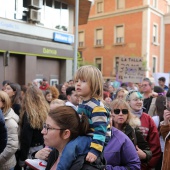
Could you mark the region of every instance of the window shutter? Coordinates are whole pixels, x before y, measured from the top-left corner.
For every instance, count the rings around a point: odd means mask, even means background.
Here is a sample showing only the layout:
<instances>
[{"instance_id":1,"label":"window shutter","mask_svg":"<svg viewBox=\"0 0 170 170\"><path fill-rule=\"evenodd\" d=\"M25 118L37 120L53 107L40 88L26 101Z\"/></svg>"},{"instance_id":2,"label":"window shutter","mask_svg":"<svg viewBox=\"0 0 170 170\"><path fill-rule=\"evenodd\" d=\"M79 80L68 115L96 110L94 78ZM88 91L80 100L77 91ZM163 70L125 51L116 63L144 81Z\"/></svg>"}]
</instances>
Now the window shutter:
<instances>
[{"instance_id":1,"label":"window shutter","mask_svg":"<svg viewBox=\"0 0 170 170\"><path fill-rule=\"evenodd\" d=\"M124 36L123 30L123 26L117 26L116 33L117 37L124 37L123 34Z\"/></svg>"},{"instance_id":2,"label":"window shutter","mask_svg":"<svg viewBox=\"0 0 170 170\"><path fill-rule=\"evenodd\" d=\"M97 39L102 39L103 35L102 29L97 29L96 34Z\"/></svg>"},{"instance_id":3,"label":"window shutter","mask_svg":"<svg viewBox=\"0 0 170 170\"><path fill-rule=\"evenodd\" d=\"M79 32L79 42L84 42L84 33L83 32Z\"/></svg>"}]
</instances>

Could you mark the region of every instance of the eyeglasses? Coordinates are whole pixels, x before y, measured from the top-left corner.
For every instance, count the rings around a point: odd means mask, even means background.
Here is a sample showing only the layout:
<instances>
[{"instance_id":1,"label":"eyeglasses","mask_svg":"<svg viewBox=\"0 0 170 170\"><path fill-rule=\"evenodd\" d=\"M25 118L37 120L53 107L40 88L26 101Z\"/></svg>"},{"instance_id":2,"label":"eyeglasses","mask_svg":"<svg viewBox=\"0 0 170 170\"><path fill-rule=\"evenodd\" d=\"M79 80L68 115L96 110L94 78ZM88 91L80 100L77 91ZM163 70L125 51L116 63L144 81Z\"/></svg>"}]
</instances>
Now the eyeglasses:
<instances>
[{"instance_id":1,"label":"eyeglasses","mask_svg":"<svg viewBox=\"0 0 170 170\"><path fill-rule=\"evenodd\" d=\"M146 87L150 84L143 84L140 86L145 87Z\"/></svg>"},{"instance_id":2,"label":"eyeglasses","mask_svg":"<svg viewBox=\"0 0 170 170\"><path fill-rule=\"evenodd\" d=\"M48 134L48 130L67 130L65 129L59 129L51 127L49 127L49 125L45 123L43 125L43 129L45 130L45 134Z\"/></svg>"},{"instance_id":3,"label":"eyeglasses","mask_svg":"<svg viewBox=\"0 0 170 170\"><path fill-rule=\"evenodd\" d=\"M140 98L131 99L135 102L142 102L144 100L141 98Z\"/></svg>"},{"instance_id":4,"label":"eyeglasses","mask_svg":"<svg viewBox=\"0 0 170 170\"><path fill-rule=\"evenodd\" d=\"M122 112L122 114L128 114L128 109L121 109L123 110L117 109L112 110L115 112L113 113L117 115L121 113L119 112Z\"/></svg>"}]
</instances>

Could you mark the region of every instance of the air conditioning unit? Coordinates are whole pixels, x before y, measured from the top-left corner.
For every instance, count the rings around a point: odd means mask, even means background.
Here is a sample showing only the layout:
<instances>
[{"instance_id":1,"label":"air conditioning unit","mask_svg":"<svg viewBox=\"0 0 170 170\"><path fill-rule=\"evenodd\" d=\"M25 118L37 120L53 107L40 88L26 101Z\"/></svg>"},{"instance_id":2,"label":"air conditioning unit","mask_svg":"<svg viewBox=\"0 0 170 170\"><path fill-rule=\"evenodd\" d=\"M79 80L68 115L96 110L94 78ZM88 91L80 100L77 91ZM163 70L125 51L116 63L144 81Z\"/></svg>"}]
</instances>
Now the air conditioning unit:
<instances>
[{"instance_id":1,"label":"air conditioning unit","mask_svg":"<svg viewBox=\"0 0 170 170\"><path fill-rule=\"evenodd\" d=\"M38 22L41 20L41 12L39 11L34 9L30 9L29 14L29 20L33 21Z\"/></svg>"},{"instance_id":2,"label":"air conditioning unit","mask_svg":"<svg viewBox=\"0 0 170 170\"><path fill-rule=\"evenodd\" d=\"M24 0L23 2L23 6L27 8L31 8L29 7L37 9L41 9L43 4L43 0Z\"/></svg>"}]
</instances>

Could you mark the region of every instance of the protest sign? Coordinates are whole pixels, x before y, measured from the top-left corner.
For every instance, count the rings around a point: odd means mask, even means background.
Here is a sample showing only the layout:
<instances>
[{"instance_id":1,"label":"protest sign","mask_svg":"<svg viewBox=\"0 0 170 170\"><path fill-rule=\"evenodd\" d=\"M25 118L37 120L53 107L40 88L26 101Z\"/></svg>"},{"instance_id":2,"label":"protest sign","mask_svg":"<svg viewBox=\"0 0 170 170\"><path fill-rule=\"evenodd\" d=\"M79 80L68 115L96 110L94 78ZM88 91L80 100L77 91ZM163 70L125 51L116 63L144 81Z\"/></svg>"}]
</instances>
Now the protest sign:
<instances>
[{"instance_id":1,"label":"protest sign","mask_svg":"<svg viewBox=\"0 0 170 170\"><path fill-rule=\"evenodd\" d=\"M118 72L118 77L119 81L124 82L130 82L137 83L141 83L142 81L145 76L145 70L142 64L143 59L140 57L119 57Z\"/></svg>"}]
</instances>

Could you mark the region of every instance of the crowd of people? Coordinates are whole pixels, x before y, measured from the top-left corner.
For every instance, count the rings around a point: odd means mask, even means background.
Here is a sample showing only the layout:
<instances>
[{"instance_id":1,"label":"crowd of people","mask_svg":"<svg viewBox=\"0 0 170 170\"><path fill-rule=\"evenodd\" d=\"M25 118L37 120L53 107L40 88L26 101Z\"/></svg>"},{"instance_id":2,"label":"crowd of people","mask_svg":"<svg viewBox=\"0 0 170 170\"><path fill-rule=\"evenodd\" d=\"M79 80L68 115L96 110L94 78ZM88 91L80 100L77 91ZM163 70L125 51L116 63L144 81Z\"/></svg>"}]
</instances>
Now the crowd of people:
<instances>
[{"instance_id":1,"label":"crowd of people","mask_svg":"<svg viewBox=\"0 0 170 170\"><path fill-rule=\"evenodd\" d=\"M121 170L125 169L138 170L170 170L169 158L170 132L170 90L165 84L166 79L163 77L158 78L159 86L154 85L149 78L144 78L142 82L138 83L129 82L125 83L121 83L117 81L112 81L108 79L104 82L102 75L99 69L93 66L88 65L79 68L72 79L62 84L50 86L46 78L43 79L40 85L34 80L27 85L20 85L5 79L2 83L2 88L0 91L0 170L26 170L30 169L41 170L98 170Z\"/></svg>"}]
</instances>

